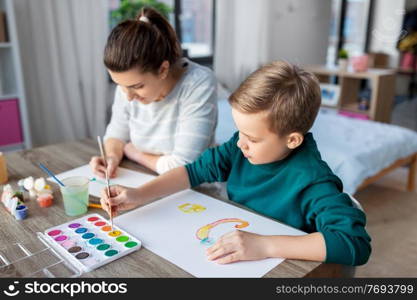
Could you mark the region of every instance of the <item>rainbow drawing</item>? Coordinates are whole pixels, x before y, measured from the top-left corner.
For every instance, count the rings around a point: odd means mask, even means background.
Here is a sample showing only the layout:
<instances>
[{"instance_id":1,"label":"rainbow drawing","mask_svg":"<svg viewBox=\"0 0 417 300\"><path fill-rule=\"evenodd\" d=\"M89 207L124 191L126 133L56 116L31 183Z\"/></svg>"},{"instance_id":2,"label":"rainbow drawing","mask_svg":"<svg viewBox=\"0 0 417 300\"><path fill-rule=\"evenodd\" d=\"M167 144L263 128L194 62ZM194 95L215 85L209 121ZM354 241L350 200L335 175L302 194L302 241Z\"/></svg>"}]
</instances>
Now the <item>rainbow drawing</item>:
<instances>
[{"instance_id":1,"label":"rainbow drawing","mask_svg":"<svg viewBox=\"0 0 417 300\"><path fill-rule=\"evenodd\" d=\"M220 224L233 222L234 223L240 223L233 226L238 229L243 228L249 226L249 222L236 218L227 218L225 219L221 219L212 223L203 226L197 230L196 235L197 239L201 240L201 243L206 245L210 245L214 243L214 241L213 240L209 238L209 233L211 229Z\"/></svg>"}]
</instances>

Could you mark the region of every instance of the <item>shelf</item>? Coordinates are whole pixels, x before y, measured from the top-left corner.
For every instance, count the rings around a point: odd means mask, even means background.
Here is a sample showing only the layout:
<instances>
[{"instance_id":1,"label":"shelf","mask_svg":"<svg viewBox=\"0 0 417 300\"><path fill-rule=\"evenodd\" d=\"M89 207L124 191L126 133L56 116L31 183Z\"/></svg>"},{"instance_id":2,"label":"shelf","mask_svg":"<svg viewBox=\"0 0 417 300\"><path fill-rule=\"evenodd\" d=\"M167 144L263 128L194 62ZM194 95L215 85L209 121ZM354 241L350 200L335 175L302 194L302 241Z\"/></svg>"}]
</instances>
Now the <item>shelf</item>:
<instances>
[{"instance_id":1,"label":"shelf","mask_svg":"<svg viewBox=\"0 0 417 300\"><path fill-rule=\"evenodd\" d=\"M370 112L368 108L368 110L360 110L358 107L358 103L349 103L347 104L343 104L340 108L340 110L343 110L352 112L365 115L370 116Z\"/></svg>"},{"instance_id":2,"label":"shelf","mask_svg":"<svg viewBox=\"0 0 417 300\"><path fill-rule=\"evenodd\" d=\"M0 145L0 152L10 152L14 151L23 150L25 149L25 147L24 143L17 143L19 144L5 145Z\"/></svg>"},{"instance_id":3,"label":"shelf","mask_svg":"<svg viewBox=\"0 0 417 300\"><path fill-rule=\"evenodd\" d=\"M313 73L317 76L317 75L328 76L337 76L349 78L364 79L371 79L376 77L396 75L396 69L386 69L370 68L364 72L355 72L350 68L346 71L340 69L336 66L309 65L304 68Z\"/></svg>"},{"instance_id":4,"label":"shelf","mask_svg":"<svg viewBox=\"0 0 417 300\"><path fill-rule=\"evenodd\" d=\"M5 100L19 98L17 94L8 94L4 95L0 95L0 101Z\"/></svg>"},{"instance_id":5,"label":"shelf","mask_svg":"<svg viewBox=\"0 0 417 300\"><path fill-rule=\"evenodd\" d=\"M321 107L333 109L339 109L338 105L330 105L322 103L321 102Z\"/></svg>"},{"instance_id":6,"label":"shelf","mask_svg":"<svg viewBox=\"0 0 417 300\"><path fill-rule=\"evenodd\" d=\"M396 70L397 74L406 74L410 75L416 73L417 71L417 70L414 70L410 68L397 68Z\"/></svg>"},{"instance_id":7,"label":"shelf","mask_svg":"<svg viewBox=\"0 0 417 300\"><path fill-rule=\"evenodd\" d=\"M390 122L392 106L395 93L395 87L396 69L383 69L371 68L364 72L352 72L351 68L346 71L341 70L334 66L316 65L305 66L306 70L311 72L317 76L321 83L325 83L330 76L338 76L339 80L340 90L339 102L336 109L340 111L344 111L348 114L355 114L359 117L365 117L370 120L388 123ZM357 98L358 99L360 94L361 86L361 81L367 78L371 87L371 93L369 101L369 110L359 110Z\"/></svg>"},{"instance_id":8,"label":"shelf","mask_svg":"<svg viewBox=\"0 0 417 300\"><path fill-rule=\"evenodd\" d=\"M19 39L17 33L16 18L14 0L0 0L0 10L5 12L7 19L6 25L8 39L2 39L0 43L0 103L3 108L12 105L5 100L10 99L19 99L14 103L18 104L18 116L13 116L14 120L19 117L19 123L23 140L21 144L14 145L0 146L0 151L4 149L7 151L29 148L32 146L31 139L31 135L29 123L28 111L25 94L22 64L19 47ZM0 141L3 144L7 143L11 141L2 138ZM20 141L20 139L15 139L14 141ZM16 129L15 125L12 129Z\"/></svg>"}]
</instances>

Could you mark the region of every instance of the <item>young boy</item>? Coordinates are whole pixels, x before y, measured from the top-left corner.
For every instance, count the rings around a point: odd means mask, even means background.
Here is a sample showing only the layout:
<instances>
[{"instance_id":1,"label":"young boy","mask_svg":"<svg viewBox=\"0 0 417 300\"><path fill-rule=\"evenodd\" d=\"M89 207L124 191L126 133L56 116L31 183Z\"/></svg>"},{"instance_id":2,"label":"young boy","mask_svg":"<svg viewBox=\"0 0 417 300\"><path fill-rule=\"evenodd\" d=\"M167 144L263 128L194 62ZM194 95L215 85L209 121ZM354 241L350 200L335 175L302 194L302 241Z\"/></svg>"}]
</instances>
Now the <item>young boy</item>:
<instances>
[{"instance_id":1,"label":"young boy","mask_svg":"<svg viewBox=\"0 0 417 300\"><path fill-rule=\"evenodd\" d=\"M224 235L211 247L207 249L208 258L222 264L243 260L255 260L272 257L321 261L351 265L360 265L366 263L371 251L370 238L365 229L366 217L362 211L354 207L349 196L342 192L342 182L332 172L328 166L321 158L312 134L308 133L317 115L321 100L319 84L313 75L285 62L273 62L252 73L229 98L235 123L239 131L227 142L219 147L206 150L195 162L172 170L138 188L111 187L111 199L103 192L101 202L104 209L109 212L109 205L113 206L113 213L143 205L158 198L207 182L226 181L229 198L258 212L309 233L303 236L265 236L238 230Z\"/></svg>"}]
</instances>

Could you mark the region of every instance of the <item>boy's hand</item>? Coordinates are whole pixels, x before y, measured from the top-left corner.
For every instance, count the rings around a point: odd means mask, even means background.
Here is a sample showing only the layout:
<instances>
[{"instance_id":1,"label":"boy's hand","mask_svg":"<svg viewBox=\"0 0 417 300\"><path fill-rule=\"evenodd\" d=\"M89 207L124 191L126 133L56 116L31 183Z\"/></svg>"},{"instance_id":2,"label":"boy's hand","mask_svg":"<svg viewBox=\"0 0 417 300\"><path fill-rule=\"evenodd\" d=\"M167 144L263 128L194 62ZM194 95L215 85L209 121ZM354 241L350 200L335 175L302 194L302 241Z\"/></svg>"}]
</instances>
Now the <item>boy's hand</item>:
<instances>
[{"instance_id":1,"label":"boy's hand","mask_svg":"<svg viewBox=\"0 0 417 300\"><path fill-rule=\"evenodd\" d=\"M105 163L102 157L100 156L93 156L91 159L89 164L94 174L95 174L102 178L105 178ZM110 178L112 178L116 177L116 171L119 164L119 160L116 157L112 156L107 156L107 170Z\"/></svg>"},{"instance_id":2,"label":"boy's hand","mask_svg":"<svg viewBox=\"0 0 417 300\"><path fill-rule=\"evenodd\" d=\"M243 260L257 260L267 258L267 237L260 235L244 231L236 230L222 236L212 247L208 248L206 252L209 260L213 260L220 264L225 264Z\"/></svg>"},{"instance_id":3,"label":"boy's hand","mask_svg":"<svg viewBox=\"0 0 417 300\"><path fill-rule=\"evenodd\" d=\"M100 200L102 208L110 215L110 206L112 207L113 217L115 217L118 213L120 211L128 210L136 207L140 205L140 200L138 190L134 188L129 188L117 185L113 185L115 186L110 186L110 198L108 197L107 192L107 188L104 188L101 193L101 198Z\"/></svg>"}]
</instances>

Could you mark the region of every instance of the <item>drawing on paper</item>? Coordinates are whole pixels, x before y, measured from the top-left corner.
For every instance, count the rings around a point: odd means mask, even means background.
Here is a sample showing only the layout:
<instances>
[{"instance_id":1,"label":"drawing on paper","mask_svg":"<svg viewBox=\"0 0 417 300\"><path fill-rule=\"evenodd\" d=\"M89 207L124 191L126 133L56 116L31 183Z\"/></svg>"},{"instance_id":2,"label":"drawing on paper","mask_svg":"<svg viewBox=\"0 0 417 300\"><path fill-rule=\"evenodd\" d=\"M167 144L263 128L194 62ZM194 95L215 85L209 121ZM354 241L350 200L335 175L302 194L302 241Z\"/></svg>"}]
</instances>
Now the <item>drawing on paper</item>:
<instances>
[{"instance_id":1,"label":"drawing on paper","mask_svg":"<svg viewBox=\"0 0 417 300\"><path fill-rule=\"evenodd\" d=\"M204 206L197 204L186 203L179 206L178 207L179 209L185 213L198 213L203 211L207 209Z\"/></svg>"},{"instance_id":2,"label":"drawing on paper","mask_svg":"<svg viewBox=\"0 0 417 300\"><path fill-rule=\"evenodd\" d=\"M249 222L236 218L227 218L225 219L221 219L212 223L205 225L198 229L196 233L197 239L199 239L203 245L210 245L214 243L214 239L210 238L209 235L210 230L220 224L233 222L234 223L240 223L233 226L236 228L240 229L249 226Z\"/></svg>"}]
</instances>

